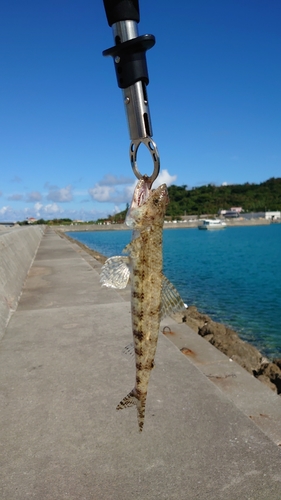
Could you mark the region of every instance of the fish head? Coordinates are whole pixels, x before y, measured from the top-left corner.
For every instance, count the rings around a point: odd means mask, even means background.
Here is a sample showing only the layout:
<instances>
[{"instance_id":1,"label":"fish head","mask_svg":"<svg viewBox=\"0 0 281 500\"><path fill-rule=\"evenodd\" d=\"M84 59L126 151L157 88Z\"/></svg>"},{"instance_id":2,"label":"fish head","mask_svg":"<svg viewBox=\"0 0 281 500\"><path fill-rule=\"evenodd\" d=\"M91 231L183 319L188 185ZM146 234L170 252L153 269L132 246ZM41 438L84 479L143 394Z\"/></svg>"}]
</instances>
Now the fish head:
<instances>
[{"instance_id":1,"label":"fish head","mask_svg":"<svg viewBox=\"0 0 281 500\"><path fill-rule=\"evenodd\" d=\"M135 188L131 204L126 217L126 225L130 227L138 229L138 228L147 227L154 225L163 225L166 209L169 202L168 192L166 184L161 185L155 189L151 189L151 184L146 177L139 180Z\"/></svg>"}]
</instances>

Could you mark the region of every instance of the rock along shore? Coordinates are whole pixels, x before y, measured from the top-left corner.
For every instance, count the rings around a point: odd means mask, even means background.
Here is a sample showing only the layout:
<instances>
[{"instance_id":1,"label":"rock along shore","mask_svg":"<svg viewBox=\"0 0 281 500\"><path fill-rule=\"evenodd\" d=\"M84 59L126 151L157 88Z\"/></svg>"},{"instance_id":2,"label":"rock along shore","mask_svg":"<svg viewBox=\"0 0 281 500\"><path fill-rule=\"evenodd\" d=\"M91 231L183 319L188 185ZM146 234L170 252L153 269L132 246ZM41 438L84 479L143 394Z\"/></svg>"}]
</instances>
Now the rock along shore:
<instances>
[{"instance_id":1,"label":"rock along shore","mask_svg":"<svg viewBox=\"0 0 281 500\"><path fill-rule=\"evenodd\" d=\"M278 394L281 394L281 359L276 359L272 361L263 356L261 352L252 345L242 340L236 332L227 326L214 321L207 315L199 312L195 306L189 306L188 308L173 315L173 319L180 323L185 323L202 337L219 350L232 359L263 383L270 387L274 391ZM85 245L67 235L59 227L58 233L70 241L75 243L96 259L102 264L106 261L107 257L91 249Z\"/></svg>"},{"instance_id":2,"label":"rock along shore","mask_svg":"<svg viewBox=\"0 0 281 500\"><path fill-rule=\"evenodd\" d=\"M242 340L236 332L227 326L223 324L214 321L208 316L199 312L195 306L190 306L188 309L177 314L175 319L179 322L184 322L206 340L231 359L236 362L259 380L267 385L278 394L281 394L281 359L276 359L272 361L263 356L261 352L252 345Z\"/></svg>"}]
</instances>

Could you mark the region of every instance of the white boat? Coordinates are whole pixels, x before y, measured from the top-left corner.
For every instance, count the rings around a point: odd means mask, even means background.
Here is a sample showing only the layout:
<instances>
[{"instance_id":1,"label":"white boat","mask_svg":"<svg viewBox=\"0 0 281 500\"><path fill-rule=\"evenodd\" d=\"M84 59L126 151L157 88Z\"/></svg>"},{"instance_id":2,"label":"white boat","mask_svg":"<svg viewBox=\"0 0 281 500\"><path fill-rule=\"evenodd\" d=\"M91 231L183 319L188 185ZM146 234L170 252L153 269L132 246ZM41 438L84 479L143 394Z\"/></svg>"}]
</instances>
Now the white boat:
<instances>
[{"instance_id":1,"label":"white boat","mask_svg":"<svg viewBox=\"0 0 281 500\"><path fill-rule=\"evenodd\" d=\"M222 229L226 227L226 223L222 221L219 219L204 219L203 221L202 219L202 224L198 225L198 229L203 230Z\"/></svg>"}]
</instances>

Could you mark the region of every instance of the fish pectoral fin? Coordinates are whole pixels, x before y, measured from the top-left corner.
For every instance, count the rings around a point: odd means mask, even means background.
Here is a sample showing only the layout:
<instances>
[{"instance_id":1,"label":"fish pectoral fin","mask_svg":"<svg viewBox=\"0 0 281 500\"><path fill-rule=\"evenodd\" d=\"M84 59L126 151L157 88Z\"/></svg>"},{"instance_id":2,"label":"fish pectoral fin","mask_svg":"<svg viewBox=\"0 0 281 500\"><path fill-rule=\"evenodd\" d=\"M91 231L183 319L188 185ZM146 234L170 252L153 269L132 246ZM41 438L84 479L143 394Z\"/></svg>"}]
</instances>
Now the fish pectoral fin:
<instances>
[{"instance_id":1,"label":"fish pectoral fin","mask_svg":"<svg viewBox=\"0 0 281 500\"><path fill-rule=\"evenodd\" d=\"M134 343L132 342L130 343L124 347L124 348L122 352L127 355L131 357L133 361L134 357L135 359L135 354Z\"/></svg>"},{"instance_id":2,"label":"fish pectoral fin","mask_svg":"<svg viewBox=\"0 0 281 500\"><path fill-rule=\"evenodd\" d=\"M128 395L124 397L122 401L117 405L116 410L122 409L136 405L135 406L139 405L138 404L138 400L134 394L134 388Z\"/></svg>"},{"instance_id":3,"label":"fish pectoral fin","mask_svg":"<svg viewBox=\"0 0 281 500\"><path fill-rule=\"evenodd\" d=\"M138 232L134 232L131 242L123 249L123 253L125 253L129 254L131 258L138 258L139 255L142 247L142 240L139 236L139 232L137 231Z\"/></svg>"},{"instance_id":4,"label":"fish pectoral fin","mask_svg":"<svg viewBox=\"0 0 281 500\"><path fill-rule=\"evenodd\" d=\"M163 275L162 283L161 302L161 311L160 313L161 319L170 314L180 310L185 309L185 305L178 291L168 279Z\"/></svg>"},{"instance_id":5,"label":"fish pectoral fin","mask_svg":"<svg viewBox=\"0 0 281 500\"><path fill-rule=\"evenodd\" d=\"M118 289L124 289L129 281L130 274L129 261L129 257L119 256L115 256L106 260L105 264L102 267L100 277L100 281L102 284L102 286L105 286Z\"/></svg>"}]
</instances>

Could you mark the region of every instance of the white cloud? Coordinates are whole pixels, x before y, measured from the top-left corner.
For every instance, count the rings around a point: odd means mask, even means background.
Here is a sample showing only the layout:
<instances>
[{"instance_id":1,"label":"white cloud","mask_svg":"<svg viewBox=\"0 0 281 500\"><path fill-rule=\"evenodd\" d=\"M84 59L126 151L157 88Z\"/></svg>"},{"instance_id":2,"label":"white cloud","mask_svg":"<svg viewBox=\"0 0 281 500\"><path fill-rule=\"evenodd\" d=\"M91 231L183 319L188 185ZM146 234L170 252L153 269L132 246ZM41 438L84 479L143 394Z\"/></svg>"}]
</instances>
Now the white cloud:
<instances>
[{"instance_id":1,"label":"white cloud","mask_svg":"<svg viewBox=\"0 0 281 500\"><path fill-rule=\"evenodd\" d=\"M0 220L4 222L13 222L17 220L19 220L17 214L18 216L18 212L14 210L11 206L2 206L4 207L0 208Z\"/></svg>"},{"instance_id":2,"label":"white cloud","mask_svg":"<svg viewBox=\"0 0 281 500\"><path fill-rule=\"evenodd\" d=\"M23 199L23 195L19 194L20 193L16 193L11 195L10 195L6 198L10 201L21 201Z\"/></svg>"},{"instance_id":3,"label":"white cloud","mask_svg":"<svg viewBox=\"0 0 281 500\"><path fill-rule=\"evenodd\" d=\"M56 204L58 203L51 203L53 204L49 204L45 206L44 207L44 212L47 214L52 214L61 213L64 211Z\"/></svg>"},{"instance_id":4,"label":"white cloud","mask_svg":"<svg viewBox=\"0 0 281 500\"><path fill-rule=\"evenodd\" d=\"M96 184L93 189L89 189L89 193L91 197L94 201L103 202L108 202L117 204L126 203L131 200L133 194L134 188L136 183L129 186L125 186L123 189L119 189L112 186L101 186L100 184Z\"/></svg>"},{"instance_id":5,"label":"white cloud","mask_svg":"<svg viewBox=\"0 0 281 500\"><path fill-rule=\"evenodd\" d=\"M172 185L176 180L177 179L177 175L170 175L167 169L163 169L159 174L157 178L153 184L153 188L156 188L162 184L166 184L168 186Z\"/></svg>"},{"instance_id":6,"label":"white cloud","mask_svg":"<svg viewBox=\"0 0 281 500\"><path fill-rule=\"evenodd\" d=\"M3 215L4 215L13 209L9 208L11 207L5 206L0 209L0 214Z\"/></svg>"},{"instance_id":7,"label":"white cloud","mask_svg":"<svg viewBox=\"0 0 281 500\"><path fill-rule=\"evenodd\" d=\"M44 185L44 188L51 190L54 190L59 189L57 185L54 185L50 184L47 180Z\"/></svg>"},{"instance_id":8,"label":"white cloud","mask_svg":"<svg viewBox=\"0 0 281 500\"><path fill-rule=\"evenodd\" d=\"M40 192L36 191L33 191L27 194L27 202L32 202L30 203L38 202L42 200L42 196Z\"/></svg>"},{"instance_id":9,"label":"white cloud","mask_svg":"<svg viewBox=\"0 0 281 500\"><path fill-rule=\"evenodd\" d=\"M113 215L118 213L122 211L123 209L121 206L115 205L114 208L111 213Z\"/></svg>"},{"instance_id":10,"label":"white cloud","mask_svg":"<svg viewBox=\"0 0 281 500\"><path fill-rule=\"evenodd\" d=\"M125 187L121 190L116 190L114 196L113 196L111 201L116 204L127 203L131 201L135 187L137 183L137 179L135 182L135 183Z\"/></svg>"},{"instance_id":11,"label":"white cloud","mask_svg":"<svg viewBox=\"0 0 281 500\"><path fill-rule=\"evenodd\" d=\"M38 219L41 215L40 211L43 206L41 203L38 202L34 204L34 208L36 212L36 217L38 217Z\"/></svg>"},{"instance_id":12,"label":"white cloud","mask_svg":"<svg viewBox=\"0 0 281 500\"><path fill-rule=\"evenodd\" d=\"M112 194L114 191L114 187L97 184L96 184L93 188L89 189L89 193L92 199L95 201L103 202L112 201Z\"/></svg>"},{"instance_id":13,"label":"white cloud","mask_svg":"<svg viewBox=\"0 0 281 500\"><path fill-rule=\"evenodd\" d=\"M114 186L119 185L132 184L132 178L123 176L122 175L118 177L115 176L110 174L106 174L103 178L98 184L101 186Z\"/></svg>"},{"instance_id":14,"label":"white cloud","mask_svg":"<svg viewBox=\"0 0 281 500\"><path fill-rule=\"evenodd\" d=\"M69 202L73 200L72 188L70 184L64 188L59 189L54 186L49 187L49 192L47 196L47 199L54 202L59 202L63 203L65 202Z\"/></svg>"},{"instance_id":15,"label":"white cloud","mask_svg":"<svg viewBox=\"0 0 281 500\"><path fill-rule=\"evenodd\" d=\"M89 193L93 201L113 203L117 205L130 202L132 198L135 187L137 183L137 179L133 182L128 178L120 176L119 178L109 175L105 175L102 180L93 187L89 189ZM164 169L165 170L161 171L157 179L153 185L153 188L157 187L165 182L169 186L176 180L177 176L175 175L173 176L169 174L168 170ZM107 180L108 184L105 184Z\"/></svg>"}]
</instances>

